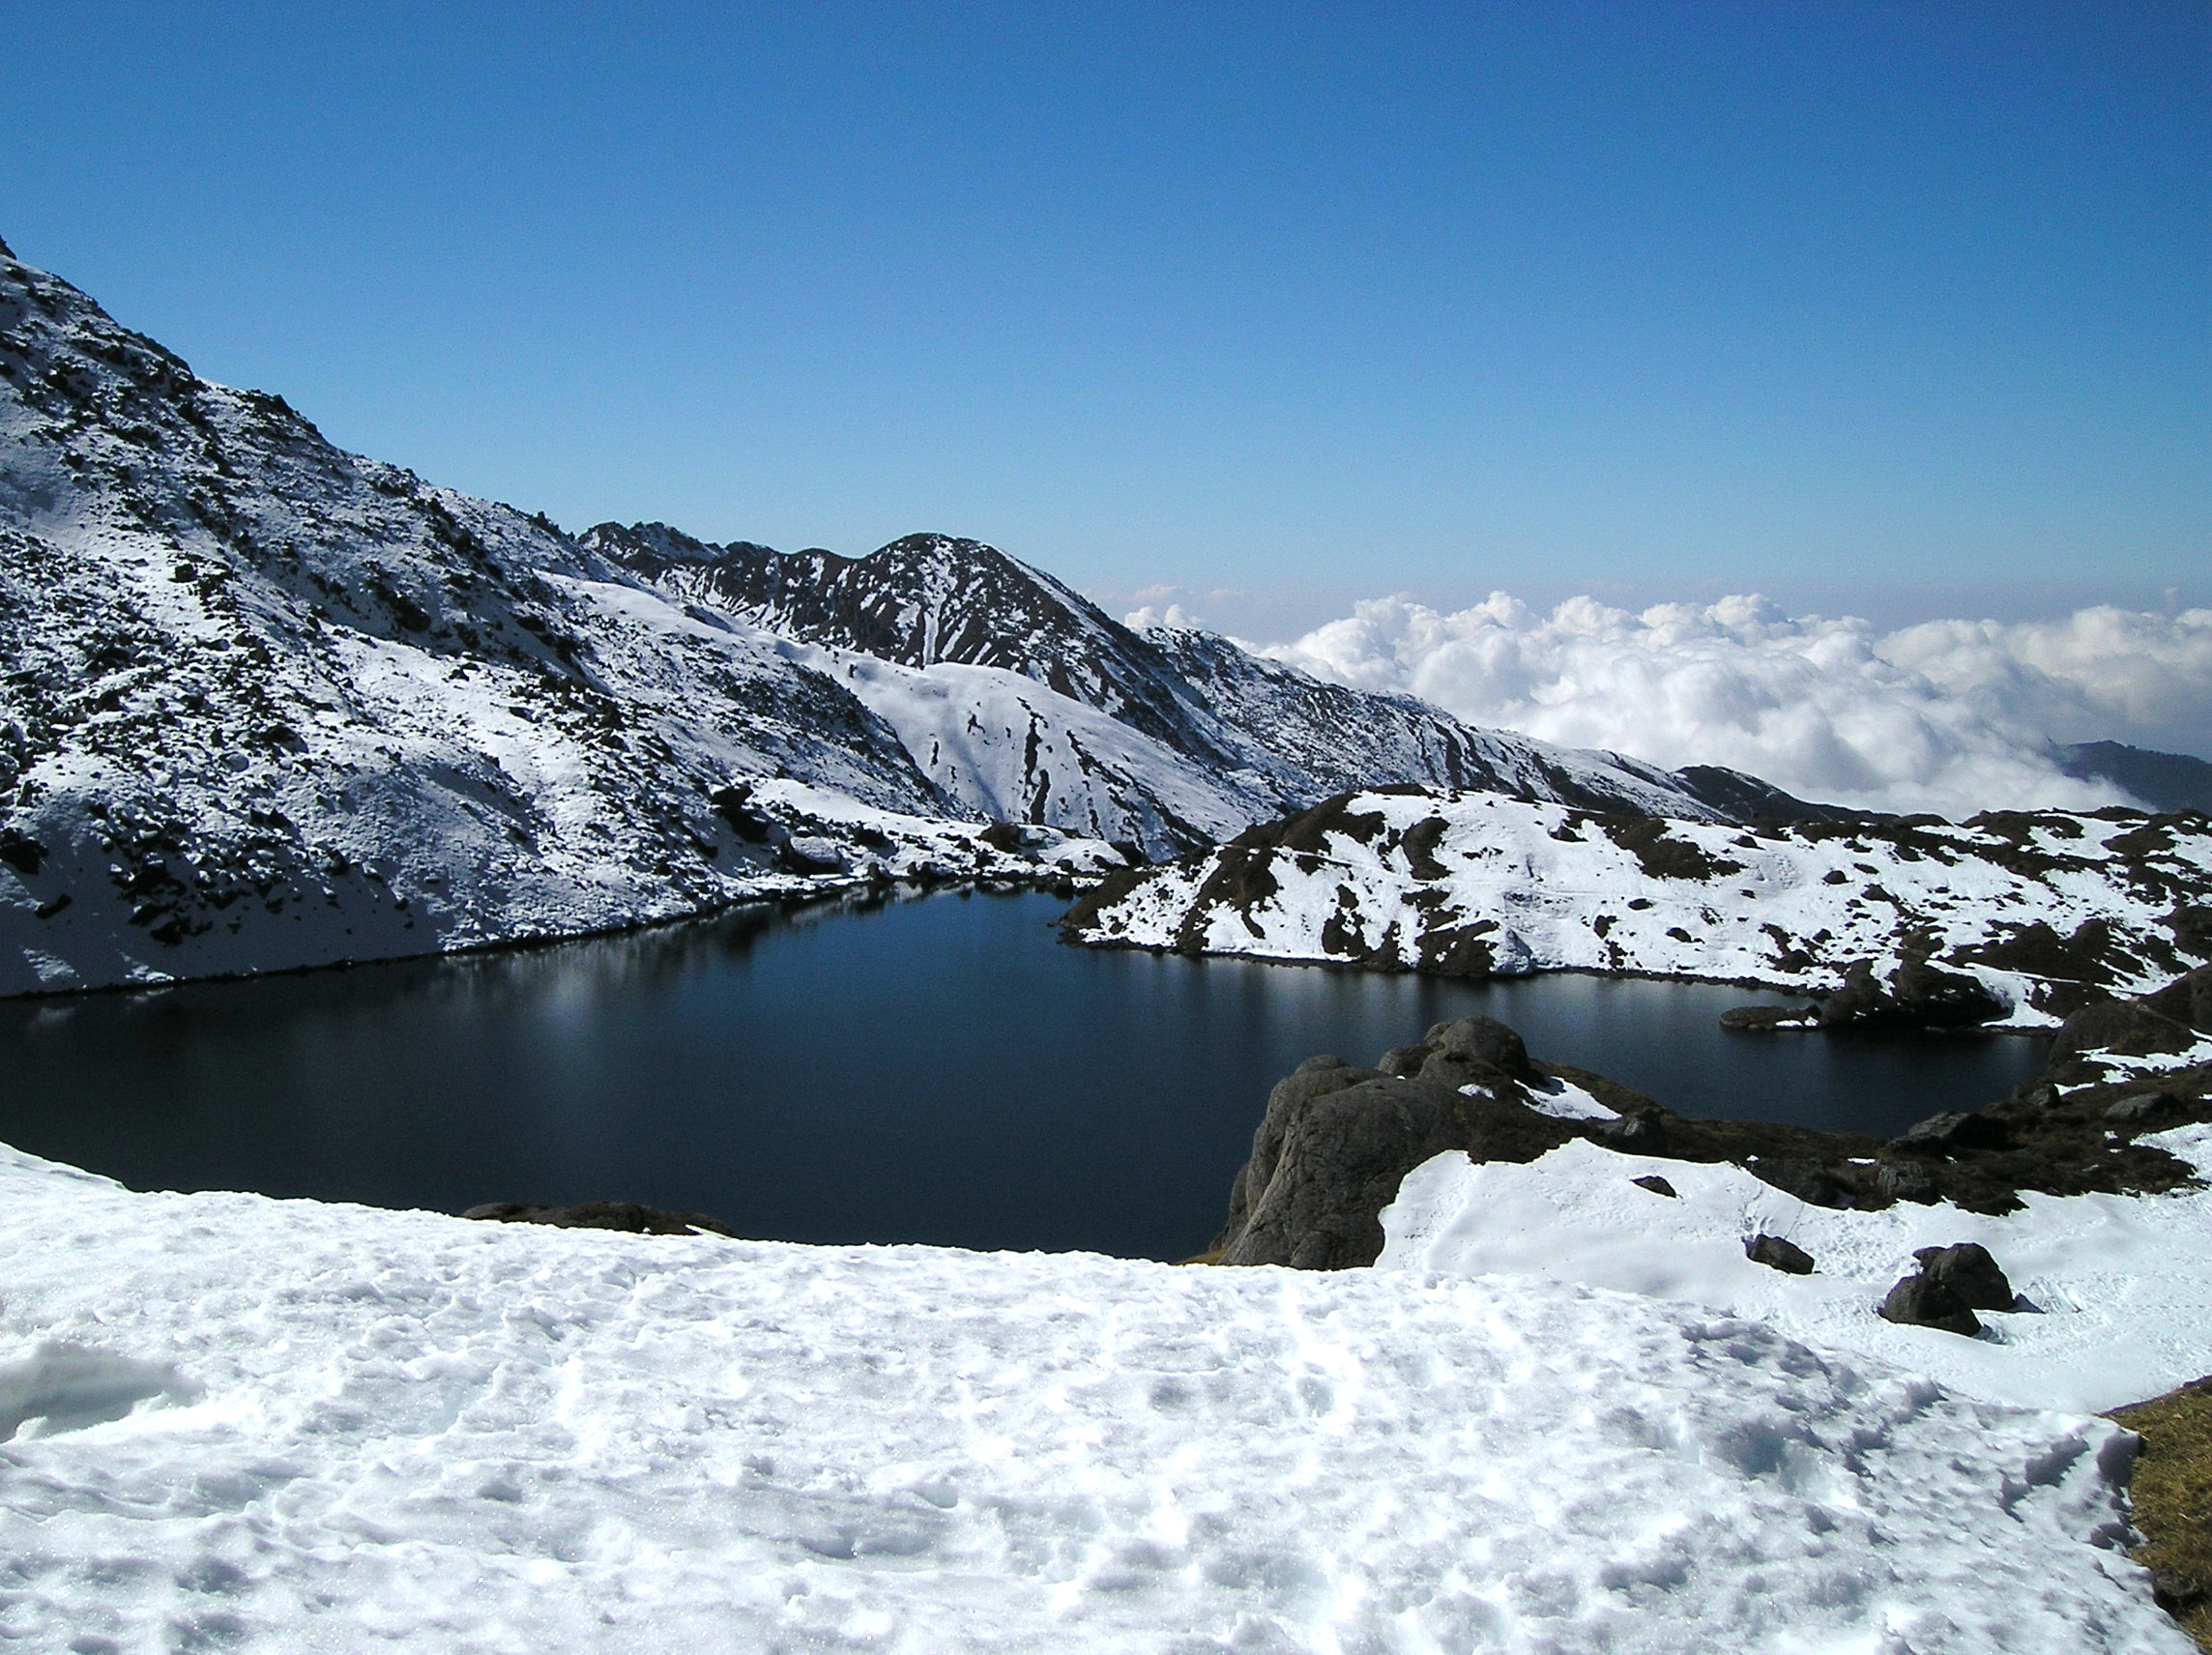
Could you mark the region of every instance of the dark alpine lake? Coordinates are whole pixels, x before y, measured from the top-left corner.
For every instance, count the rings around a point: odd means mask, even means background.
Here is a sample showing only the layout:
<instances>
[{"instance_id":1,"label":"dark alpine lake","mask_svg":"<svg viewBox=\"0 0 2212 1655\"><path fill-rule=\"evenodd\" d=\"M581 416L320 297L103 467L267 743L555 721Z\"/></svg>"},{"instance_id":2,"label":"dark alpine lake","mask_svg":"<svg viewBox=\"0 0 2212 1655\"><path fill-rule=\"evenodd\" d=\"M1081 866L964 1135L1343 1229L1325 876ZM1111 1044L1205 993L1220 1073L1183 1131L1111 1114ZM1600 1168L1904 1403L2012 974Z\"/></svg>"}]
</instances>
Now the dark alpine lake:
<instances>
[{"instance_id":1,"label":"dark alpine lake","mask_svg":"<svg viewBox=\"0 0 2212 1655\"><path fill-rule=\"evenodd\" d=\"M1716 1026L1720 1010L1764 998L1735 988L1562 975L1487 984L1063 947L1049 926L1064 904L1045 895L967 893L732 915L648 933L531 949L68 1000L0 1002L0 1140L145 1188L227 1188L453 1211L495 1199L558 1205L607 1197L711 1214L746 1235L816 1242L906 1241L1179 1259L1209 1243L1272 1082L1316 1052L1367 1063L1441 1020L1480 1011L1519 1028L1533 1054L1603 1072L1685 1114L1774 1119L1887 1135L1932 1113L1993 1101L2044 1064L2045 1042L2021 1037L1732 1035Z\"/></svg>"}]
</instances>

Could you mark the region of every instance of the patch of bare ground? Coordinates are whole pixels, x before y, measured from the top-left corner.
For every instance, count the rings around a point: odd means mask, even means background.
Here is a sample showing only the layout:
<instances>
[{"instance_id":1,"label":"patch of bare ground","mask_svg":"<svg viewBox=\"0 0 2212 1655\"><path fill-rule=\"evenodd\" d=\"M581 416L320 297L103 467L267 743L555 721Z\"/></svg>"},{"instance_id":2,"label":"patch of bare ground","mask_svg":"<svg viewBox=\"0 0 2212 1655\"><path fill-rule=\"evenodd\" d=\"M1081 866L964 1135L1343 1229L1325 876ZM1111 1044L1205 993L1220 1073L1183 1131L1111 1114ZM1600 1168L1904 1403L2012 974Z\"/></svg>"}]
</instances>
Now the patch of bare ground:
<instances>
[{"instance_id":1,"label":"patch of bare ground","mask_svg":"<svg viewBox=\"0 0 2212 1655\"><path fill-rule=\"evenodd\" d=\"M2109 1416L2143 1437L2132 1484L2135 1524L2146 1541L2133 1555L2152 1572L2158 1602L2212 1655L2212 1376L2154 1399L2115 1410Z\"/></svg>"}]
</instances>

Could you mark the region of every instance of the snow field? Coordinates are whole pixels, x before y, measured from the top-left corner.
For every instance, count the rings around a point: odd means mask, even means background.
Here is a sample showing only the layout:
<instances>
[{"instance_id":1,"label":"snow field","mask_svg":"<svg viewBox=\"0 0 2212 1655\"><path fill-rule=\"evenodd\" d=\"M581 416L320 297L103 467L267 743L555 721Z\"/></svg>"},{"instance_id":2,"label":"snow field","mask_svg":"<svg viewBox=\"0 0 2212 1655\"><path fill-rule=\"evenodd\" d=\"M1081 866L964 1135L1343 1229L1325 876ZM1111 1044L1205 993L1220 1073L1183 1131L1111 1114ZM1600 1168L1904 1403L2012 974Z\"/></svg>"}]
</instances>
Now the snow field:
<instances>
[{"instance_id":1,"label":"snow field","mask_svg":"<svg viewBox=\"0 0 2212 1655\"><path fill-rule=\"evenodd\" d=\"M147 1195L8 1151L0 1182L13 1221L0 1237L0 1424L28 1420L0 1452L0 1630L26 1648L538 1650L1778 1651L2186 1651L2121 1553L2114 1477L2129 1439L2104 1423L1970 1401L1873 1359L1821 1353L1752 1321L1567 1284L1375 1271L1324 1275L912 1248L823 1248L558 1231L232 1195Z\"/></svg>"},{"instance_id":2,"label":"snow field","mask_svg":"<svg viewBox=\"0 0 2212 1655\"><path fill-rule=\"evenodd\" d=\"M1814 1207L1729 1164L1706 1165L1624 1154L1578 1139L1528 1164L1473 1163L1461 1151L1439 1155L1409 1174L1382 1219L1386 1240L1376 1269L1550 1282L1619 1291L1753 1319L1821 1349L1925 1373L1958 1393L2019 1406L2099 1412L2160 1394L2212 1370L2212 1191L2201 1187L2150 1197L2021 1195L2024 1209L1998 1217L1908 1202L1872 1212ZM1874 1313L1892 1284L1916 1269L1913 1249L1966 1241L1986 1245L2029 1309L1978 1313L1986 1329L1977 1339L1885 1321ZM1816 1274L1791 1277L1747 1260L1741 1242L1760 1232L1786 1236L1815 1258ZM2190 1126L2142 1139L2212 1173L2212 1126ZM1630 1182L1652 1173L1667 1177L1679 1199L1659 1196Z\"/></svg>"}]
</instances>

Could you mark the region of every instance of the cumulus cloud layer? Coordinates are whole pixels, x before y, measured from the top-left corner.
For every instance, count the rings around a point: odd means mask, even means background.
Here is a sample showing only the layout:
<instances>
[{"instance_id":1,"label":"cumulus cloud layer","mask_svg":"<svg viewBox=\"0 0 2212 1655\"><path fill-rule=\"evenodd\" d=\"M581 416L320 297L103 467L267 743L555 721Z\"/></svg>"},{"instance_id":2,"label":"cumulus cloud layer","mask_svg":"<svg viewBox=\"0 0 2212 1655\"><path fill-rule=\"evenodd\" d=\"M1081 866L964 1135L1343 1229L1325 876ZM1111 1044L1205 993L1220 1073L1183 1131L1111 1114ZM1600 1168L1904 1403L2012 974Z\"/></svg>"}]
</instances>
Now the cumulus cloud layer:
<instances>
[{"instance_id":1,"label":"cumulus cloud layer","mask_svg":"<svg viewBox=\"0 0 2212 1655\"><path fill-rule=\"evenodd\" d=\"M1937 621L1884 634L1859 619L1792 618L1761 596L1730 596L1710 605L1664 604L1634 614L1578 596L1542 615L1500 592L1474 607L1447 615L1400 595L1357 604L1354 614L1263 653L1325 678L1367 688L1410 691L1470 722L1515 729L1560 743L1613 748L1666 765L1717 764L1750 771L1802 796L1876 809L1965 815L1986 808L2133 803L2110 784L2071 778L2061 770L2054 743L2106 739L2195 748L2212 726L2212 609L2168 616L2099 606L2047 623Z\"/></svg>"}]
</instances>

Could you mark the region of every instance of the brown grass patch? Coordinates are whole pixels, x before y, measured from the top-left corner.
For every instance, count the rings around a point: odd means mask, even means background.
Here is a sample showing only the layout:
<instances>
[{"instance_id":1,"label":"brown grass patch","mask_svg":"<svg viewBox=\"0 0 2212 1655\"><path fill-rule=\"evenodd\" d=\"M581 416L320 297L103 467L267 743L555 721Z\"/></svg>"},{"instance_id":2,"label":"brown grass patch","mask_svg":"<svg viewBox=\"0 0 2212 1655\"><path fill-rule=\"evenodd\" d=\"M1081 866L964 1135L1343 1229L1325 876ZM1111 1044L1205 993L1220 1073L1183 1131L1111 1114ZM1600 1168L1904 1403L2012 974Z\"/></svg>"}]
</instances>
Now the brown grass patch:
<instances>
[{"instance_id":1,"label":"brown grass patch","mask_svg":"<svg viewBox=\"0 0 2212 1655\"><path fill-rule=\"evenodd\" d=\"M2206 1377L2161 1397L2113 1411L2110 1417L2143 1437L2131 1489L2135 1524L2147 1540L2133 1555L2152 1572L2159 1601L2207 1652L2212 1652L2212 1377Z\"/></svg>"}]
</instances>

